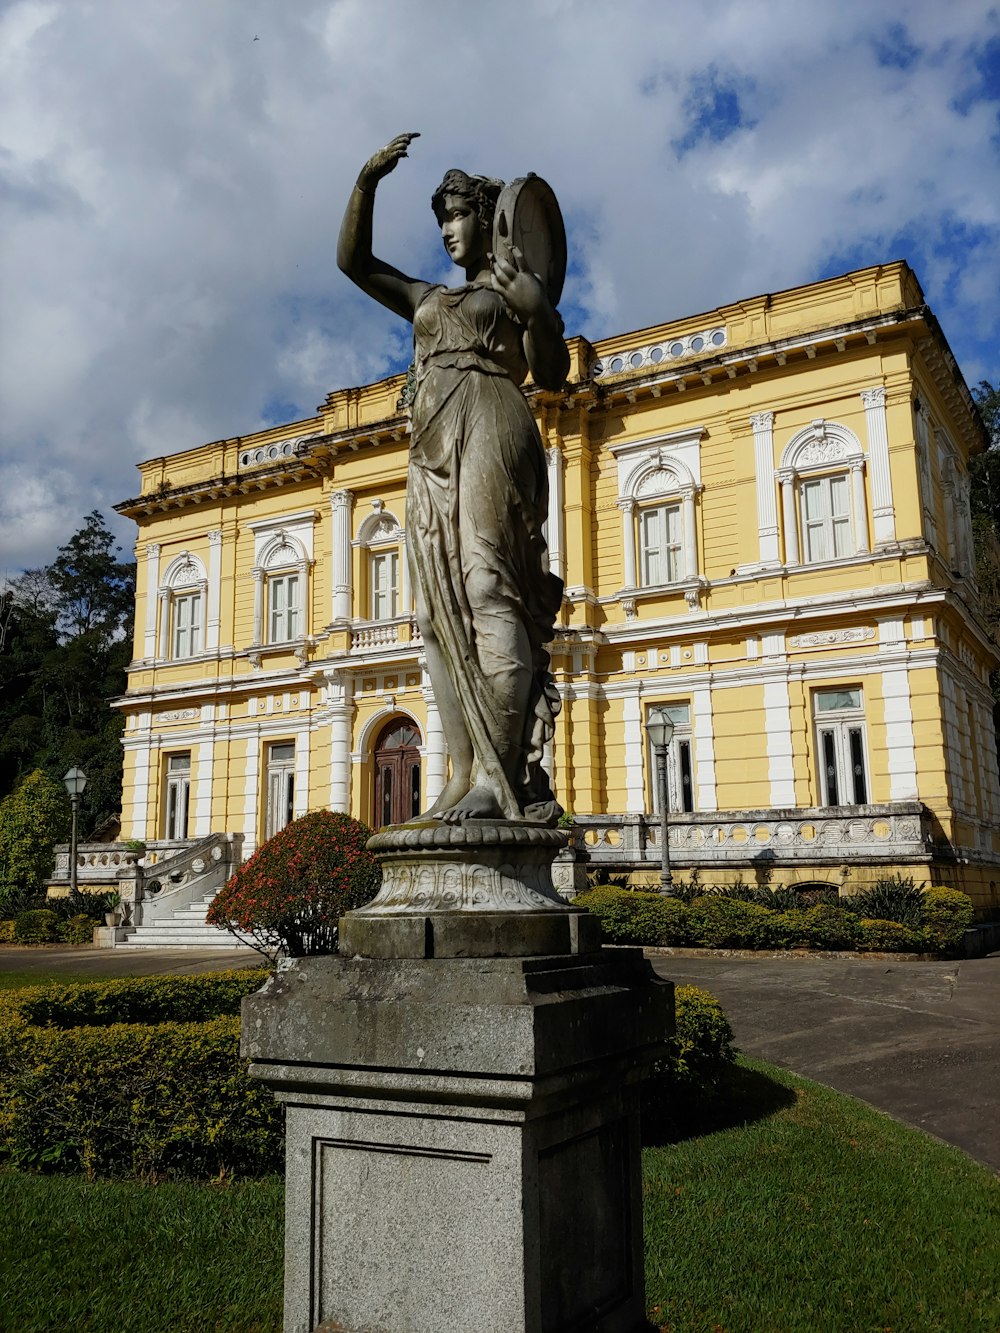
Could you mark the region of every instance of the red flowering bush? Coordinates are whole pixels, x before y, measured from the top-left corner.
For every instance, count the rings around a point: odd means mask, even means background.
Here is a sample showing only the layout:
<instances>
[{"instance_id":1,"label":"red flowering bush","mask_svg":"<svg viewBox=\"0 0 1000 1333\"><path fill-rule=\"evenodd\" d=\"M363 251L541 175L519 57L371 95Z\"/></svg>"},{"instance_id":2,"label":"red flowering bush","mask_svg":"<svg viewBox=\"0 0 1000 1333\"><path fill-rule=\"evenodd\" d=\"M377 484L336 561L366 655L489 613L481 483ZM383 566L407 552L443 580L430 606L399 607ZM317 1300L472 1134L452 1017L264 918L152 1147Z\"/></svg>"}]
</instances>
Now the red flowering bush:
<instances>
[{"instance_id":1,"label":"red flowering bush","mask_svg":"<svg viewBox=\"0 0 1000 1333\"><path fill-rule=\"evenodd\" d=\"M208 922L228 929L274 961L280 951L291 957L336 953L339 917L347 911L365 904L377 893L381 882L381 867L366 845L372 830L346 814L318 810L292 822L264 844L230 878L214 899L207 915Z\"/></svg>"}]
</instances>

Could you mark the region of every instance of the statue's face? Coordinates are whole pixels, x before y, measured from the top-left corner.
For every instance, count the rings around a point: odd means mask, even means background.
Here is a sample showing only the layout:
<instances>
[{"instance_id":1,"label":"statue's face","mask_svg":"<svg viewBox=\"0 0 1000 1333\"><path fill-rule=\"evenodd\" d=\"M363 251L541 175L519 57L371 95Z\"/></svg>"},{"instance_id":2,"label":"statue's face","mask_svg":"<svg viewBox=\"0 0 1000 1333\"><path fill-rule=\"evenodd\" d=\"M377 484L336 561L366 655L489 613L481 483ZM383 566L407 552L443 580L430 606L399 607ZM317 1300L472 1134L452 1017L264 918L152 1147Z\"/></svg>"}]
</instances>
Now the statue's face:
<instances>
[{"instance_id":1,"label":"statue's face","mask_svg":"<svg viewBox=\"0 0 1000 1333\"><path fill-rule=\"evenodd\" d=\"M443 215L441 225L442 239L449 256L456 265L467 269L485 255L485 241L477 213L470 202L460 196L445 194L443 202Z\"/></svg>"}]
</instances>

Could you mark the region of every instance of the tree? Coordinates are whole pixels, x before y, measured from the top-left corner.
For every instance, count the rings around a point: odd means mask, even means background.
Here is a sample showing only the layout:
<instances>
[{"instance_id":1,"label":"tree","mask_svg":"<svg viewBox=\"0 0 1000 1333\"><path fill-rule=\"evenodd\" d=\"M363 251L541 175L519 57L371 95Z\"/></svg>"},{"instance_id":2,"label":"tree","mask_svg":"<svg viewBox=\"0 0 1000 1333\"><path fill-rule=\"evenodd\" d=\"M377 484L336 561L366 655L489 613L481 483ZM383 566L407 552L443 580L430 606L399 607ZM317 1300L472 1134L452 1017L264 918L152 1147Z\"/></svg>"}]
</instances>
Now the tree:
<instances>
[{"instance_id":1,"label":"tree","mask_svg":"<svg viewBox=\"0 0 1000 1333\"><path fill-rule=\"evenodd\" d=\"M121 638L128 633L132 621L135 585L135 564L117 560L115 553L120 550L99 512L95 510L86 517L83 527L60 549L54 562L46 571L54 591L60 629L66 638L96 634L110 641Z\"/></svg>"},{"instance_id":2,"label":"tree","mask_svg":"<svg viewBox=\"0 0 1000 1333\"><path fill-rule=\"evenodd\" d=\"M70 821L67 794L62 786L39 769L28 775L15 790L0 802L0 909L42 893L46 881L52 874L55 858L54 845L68 836Z\"/></svg>"}]
</instances>

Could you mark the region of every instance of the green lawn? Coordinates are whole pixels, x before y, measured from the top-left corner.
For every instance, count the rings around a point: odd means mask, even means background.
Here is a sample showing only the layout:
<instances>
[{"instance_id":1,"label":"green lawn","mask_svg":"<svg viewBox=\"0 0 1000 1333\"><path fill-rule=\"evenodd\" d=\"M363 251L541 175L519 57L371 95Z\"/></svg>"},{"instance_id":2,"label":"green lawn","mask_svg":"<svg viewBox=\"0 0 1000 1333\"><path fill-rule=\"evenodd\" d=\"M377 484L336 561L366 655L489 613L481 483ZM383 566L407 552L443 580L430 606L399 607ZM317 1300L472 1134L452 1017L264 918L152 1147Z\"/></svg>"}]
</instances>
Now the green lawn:
<instances>
[{"instance_id":1,"label":"green lawn","mask_svg":"<svg viewBox=\"0 0 1000 1333\"><path fill-rule=\"evenodd\" d=\"M718 1125L748 1114L750 1122L645 1150L647 1297L656 1328L683 1333L995 1333L1000 1327L1000 1180L962 1154L839 1094L758 1062L743 1060L738 1078L740 1103L717 1116ZM3 1254L0 1328L23 1333L72 1329L76 1333L172 1333L176 1330L279 1333L281 1304L282 1184L275 1179L232 1185L126 1184L0 1173L0 1250Z\"/></svg>"},{"instance_id":2,"label":"green lawn","mask_svg":"<svg viewBox=\"0 0 1000 1333\"><path fill-rule=\"evenodd\" d=\"M104 977L96 978L89 974L67 971L55 973L48 973L36 971L0 971L0 991L17 990L29 987L52 985L68 985L108 979Z\"/></svg>"}]
</instances>

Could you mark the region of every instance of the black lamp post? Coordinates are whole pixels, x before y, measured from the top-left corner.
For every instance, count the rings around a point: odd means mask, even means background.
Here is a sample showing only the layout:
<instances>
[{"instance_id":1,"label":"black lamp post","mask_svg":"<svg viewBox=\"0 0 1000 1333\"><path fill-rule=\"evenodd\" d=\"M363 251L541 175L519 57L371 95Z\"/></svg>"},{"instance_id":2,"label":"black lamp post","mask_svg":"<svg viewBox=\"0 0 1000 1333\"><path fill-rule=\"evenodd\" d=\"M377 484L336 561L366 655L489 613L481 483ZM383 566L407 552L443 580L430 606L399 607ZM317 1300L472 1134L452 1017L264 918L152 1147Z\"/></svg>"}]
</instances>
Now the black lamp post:
<instances>
[{"instance_id":1,"label":"black lamp post","mask_svg":"<svg viewBox=\"0 0 1000 1333\"><path fill-rule=\"evenodd\" d=\"M655 754L657 785L660 814L661 869L661 882L660 893L672 896L674 892L669 861L668 820L669 794L667 772L667 751L674 732L674 724L665 708L655 707L648 713L646 727L648 737Z\"/></svg>"},{"instance_id":2,"label":"black lamp post","mask_svg":"<svg viewBox=\"0 0 1000 1333\"><path fill-rule=\"evenodd\" d=\"M64 776L63 781L71 802L70 886L70 896L73 901L78 897L77 878L78 813L80 798L87 784L87 778L81 769L73 767Z\"/></svg>"}]
</instances>

